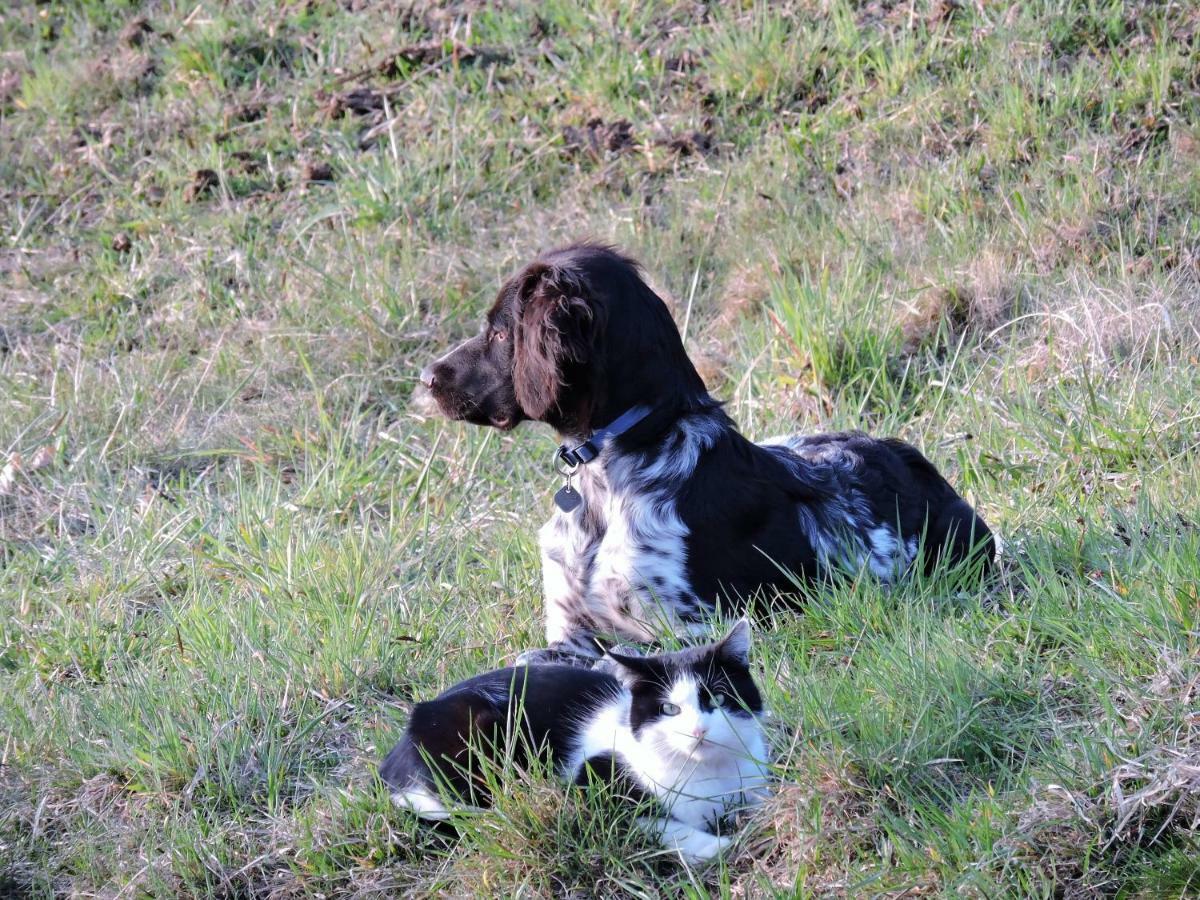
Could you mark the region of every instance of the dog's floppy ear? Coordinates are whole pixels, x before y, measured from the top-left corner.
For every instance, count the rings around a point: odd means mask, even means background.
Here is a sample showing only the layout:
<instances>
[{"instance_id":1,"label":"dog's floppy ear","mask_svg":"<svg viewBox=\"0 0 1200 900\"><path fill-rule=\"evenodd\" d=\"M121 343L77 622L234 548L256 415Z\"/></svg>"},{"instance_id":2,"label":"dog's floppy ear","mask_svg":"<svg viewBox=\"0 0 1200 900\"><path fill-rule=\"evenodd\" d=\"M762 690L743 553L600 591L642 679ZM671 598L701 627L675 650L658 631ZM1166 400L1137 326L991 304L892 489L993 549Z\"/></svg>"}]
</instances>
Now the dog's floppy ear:
<instances>
[{"instance_id":1,"label":"dog's floppy ear","mask_svg":"<svg viewBox=\"0 0 1200 900\"><path fill-rule=\"evenodd\" d=\"M565 369L570 365L583 365L590 361L594 314L590 303L586 280L582 274L566 267L534 263L520 275L519 294L520 309L514 344L514 386L516 397L526 415L533 419L543 419L555 406L561 410L561 391L565 384Z\"/></svg>"}]
</instances>

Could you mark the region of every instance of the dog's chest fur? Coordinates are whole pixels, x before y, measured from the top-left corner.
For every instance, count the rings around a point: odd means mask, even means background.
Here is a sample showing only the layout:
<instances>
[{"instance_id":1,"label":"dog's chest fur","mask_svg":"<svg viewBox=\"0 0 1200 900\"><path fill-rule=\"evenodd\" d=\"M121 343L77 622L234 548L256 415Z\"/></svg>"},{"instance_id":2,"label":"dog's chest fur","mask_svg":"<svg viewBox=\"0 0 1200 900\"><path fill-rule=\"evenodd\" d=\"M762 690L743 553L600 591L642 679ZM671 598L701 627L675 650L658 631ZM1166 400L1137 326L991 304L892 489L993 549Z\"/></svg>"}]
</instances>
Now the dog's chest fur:
<instances>
[{"instance_id":1,"label":"dog's chest fur","mask_svg":"<svg viewBox=\"0 0 1200 900\"><path fill-rule=\"evenodd\" d=\"M666 485L648 485L631 477L627 466L618 461L607 466L595 463L581 468L574 479L584 503L570 514L557 511L540 532L547 598L557 598L550 611L550 628L559 617L588 621L593 629L615 632L636 640L652 640L664 633L687 633L689 620L700 610L686 576L687 529L676 514L675 503Z\"/></svg>"},{"instance_id":2,"label":"dog's chest fur","mask_svg":"<svg viewBox=\"0 0 1200 900\"><path fill-rule=\"evenodd\" d=\"M701 453L711 446L719 428L715 424L690 422L676 425L656 453L617 455L607 448L597 460L578 469L574 482L583 499L581 507L569 513L557 511L539 533L544 564L545 594L549 601L548 630L552 641L563 638L581 619L596 630L609 631L631 639L651 641L665 633L683 635L702 630L698 621L706 606L697 600L687 575L688 530L678 515L676 499L681 484L690 476Z\"/></svg>"},{"instance_id":3,"label":"dog's chest fur","mask_svg":"<svg viewBox=\"0 0 1200 900\"><path fill-rule=\"evenodd\" d=\"M739 502L737 476L724 477L727 460L715 466L719 474L702 484L695 482L698 464L706 453L729 454L727 445L716 446L728 426L719 415L698 414L677 422L651 451L620 454L608 446L594 462L580 467L573 480L584 502L569 514L557 510L540 532L547 610L547 635L552 644L565 644L577 653L595 654L589 633L605 632L633 640L650 641L664 634L682 636L703 632L702 620L715 602L714 582L750 562L758 564L750 583L788 585L780 567L766 557L768 533L731 535L723 545L698 552L679 504L686 492L709 491L713 509L726 510ZM916 551L916 539L900 540L893 524L874 518L864 497L853 488L853 466L838 457L826 458L801 437L764 442L753 452L780 456L790 479L827 485L824 501L798 504L787 498L783 484L763 502L783 519L772 559L795 572L807 567L857 569L865 566L888 582L910 563Z\"/></svg>"}]
</instances>

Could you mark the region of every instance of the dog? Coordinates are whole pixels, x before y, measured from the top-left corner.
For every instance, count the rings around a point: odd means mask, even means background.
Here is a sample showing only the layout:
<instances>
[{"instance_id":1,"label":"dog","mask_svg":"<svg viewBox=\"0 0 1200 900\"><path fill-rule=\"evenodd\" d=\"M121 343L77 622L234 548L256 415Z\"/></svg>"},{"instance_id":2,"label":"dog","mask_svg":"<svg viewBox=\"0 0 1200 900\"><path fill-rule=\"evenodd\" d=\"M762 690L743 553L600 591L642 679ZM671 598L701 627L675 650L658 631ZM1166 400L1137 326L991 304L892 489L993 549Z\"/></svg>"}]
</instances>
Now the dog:
<instances>
[{"instance_id":1,"label":"dog","mask_svg":"<svg viewBox=\"0 0 1200 900\"><path fill-rule=\"evenodd\" d=\"M739 611L758 593L797 598L798 588L843 573L870 572L888 584L920 565L928 573L939 563L973 565L981 574L993 564L994 540L986 524L919 451L905 442L849 432L748 441L709 393L686 352L668 308L641 277L638 263L609 246L583 242L545 253L502 285L481 332L427 366L419 376L446 417L509 431L527 419L547 423L564 439L554 461L565 482L554 498L557 508L540 532L548 648L525 651L518 662L591 664L602 652L604 639L651 643L663 637L707 634L706 621L716 609Z\"/></svg>"}]
</instances>

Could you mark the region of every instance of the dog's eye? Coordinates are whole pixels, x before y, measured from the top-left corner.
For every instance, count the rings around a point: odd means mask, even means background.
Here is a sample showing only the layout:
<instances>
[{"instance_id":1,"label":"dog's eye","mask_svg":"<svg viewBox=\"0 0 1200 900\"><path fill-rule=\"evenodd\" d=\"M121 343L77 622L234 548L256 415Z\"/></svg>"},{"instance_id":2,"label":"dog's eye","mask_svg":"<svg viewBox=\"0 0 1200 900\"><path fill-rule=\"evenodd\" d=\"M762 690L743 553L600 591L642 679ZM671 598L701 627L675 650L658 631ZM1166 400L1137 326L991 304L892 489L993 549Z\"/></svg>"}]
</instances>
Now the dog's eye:
<instances>
[{"instance_id":1,"label":"dog's eye","mask_svg":"<svg viewBox=\"0 0 1200 900\"><path fill-rule=\"evenodd\" d=\"M494 341L502 342L507 339L507 332L498 328L491 333L490 339Z\"/></svg>"},{"instance_id":2,"label":"dog's eye","mask_svg":"<svg viewBox=\"0 0 1200 900\"><path fill-rule=\"evenodd\" d=\"M670 702L665 702L661 704L660 710L663 715L668 716L677 716L681 711L679 706Z\"/></svg>"}]
</instances>

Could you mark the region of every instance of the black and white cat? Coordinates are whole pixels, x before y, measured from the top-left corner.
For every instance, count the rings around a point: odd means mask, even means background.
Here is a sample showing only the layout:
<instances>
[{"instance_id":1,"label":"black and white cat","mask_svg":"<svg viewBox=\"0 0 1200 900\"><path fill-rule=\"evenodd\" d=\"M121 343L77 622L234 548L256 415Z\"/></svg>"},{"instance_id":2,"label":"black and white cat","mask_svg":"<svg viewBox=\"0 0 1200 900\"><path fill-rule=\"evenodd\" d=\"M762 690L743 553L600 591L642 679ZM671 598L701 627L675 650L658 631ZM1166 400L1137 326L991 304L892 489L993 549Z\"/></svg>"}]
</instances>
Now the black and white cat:
<instances>
[{"instance_id":1,"label":"black and white cat","mask_svg":"<svg viewBox=\"0 0 1200 900\"><path fill-rule=\"evenodd\" d=\"M762 700L749 669L750 626L744 618L719 642L648 657L611 654L595 669L556 665L504 668L460 682L435 699L415 705L405 735L379 767L396 803L427 819L446 820L454 803L489 804L483 771L507 752L520 763L532 749L548 757L556 773L567 782L584 785L593 777L612 783L623 794L654 809L656 815L640 817L637 824L691 864L713 859L731 844L732 837L718 833L722 820L735 810L757 804L765 793L769 777L762 723Z\"/></svg>"}]
</instances>

